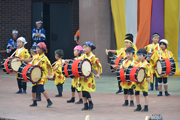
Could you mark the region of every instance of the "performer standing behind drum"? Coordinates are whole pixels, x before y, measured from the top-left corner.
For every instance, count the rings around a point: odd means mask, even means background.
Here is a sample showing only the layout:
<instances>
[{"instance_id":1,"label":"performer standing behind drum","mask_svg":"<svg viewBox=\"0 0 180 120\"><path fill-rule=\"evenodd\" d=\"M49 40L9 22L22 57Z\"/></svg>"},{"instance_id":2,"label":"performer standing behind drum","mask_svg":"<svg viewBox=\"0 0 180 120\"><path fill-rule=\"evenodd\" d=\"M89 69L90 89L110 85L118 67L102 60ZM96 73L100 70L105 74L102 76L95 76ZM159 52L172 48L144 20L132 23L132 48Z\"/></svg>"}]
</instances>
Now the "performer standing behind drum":
<instances>
[{"instance_id":1,"label":"performer standing behind drum","mask_svg":"<svg viewBox=\"0 0 180 120\"><path fill-rule=\"evenodd\" d=\"M152 38L153 43L146 46L145 49L146 49L148 53L146 54L152 55L157 51L155 50L160 50L159 44L158 44L160 37L161 36L157 33L153 33ZM158 90L158 82L155 72L155 66L151 61L150 63L152 67L153 73L154 73L152 81L150 81L150 87L149 91L152 91L154 88L154 81L155 83L155 89ZM152 56L147 56L148 58L147 59Z\"/></svg>"},{"instance_id":2,"label":"performer standing behind drum","mask_svg":"<svg viewBox=\"0 0 180 120\"><path fill-rule=\"evenodd\" d=\"M37 54L36 47L36 46L33 46L30 50L30 52L33 59ZM41 92L39 90L39 86L37 86L36 97L36 101L41 101ZM31 59L30 60L31 62Z\"/></svg>"},{"instance_id":3,"label":"performer standing behind drum","mask_svg":"<svg viewBox=\"0 0 180 120\"><path fill-rule=\"evenodd\" d=\"M82 92L77 90L77 86L79 78L78 80L78 78L74 78L73 80L72 78L71 92L72 90L72 98L69 100L67 100L67 103L74 103L75 101L75 91L77 91L79 97L79 101L74 104L82 104L83 103L82 96ZM82 56L83 50L82 46L78 45L74 48L74 55L76 58L74 59L80 59L85 55L83 54Z\"/></svg>"},{"instance_id":4,"label":"performer standing behind drum","mask_svg":"<svg viewBox=\"0 0 180 120\"><path fill-rule=\"evenodd\" d=\"M30 55L27 49L24 48L24 45L27 44L27 43L24 37L19 37L17 40L17 44L18 46L15 56L20 58L21 59L29 59L30 57ZM18 94L26 94L27 85L26 81L18 79L18 74L16 73L15 75L17 80L19 91L15 93ZM22 90L23 88L23 92Z\"/></svg>"},{"instance_id":5,"label":"performer standing behind drum","mask_svg":"<svg viewBox=\"0 0 180 120\"><path fill-rule=\"evenodd\" d=\"M153 64L157 64L156 63L158 59L168 58L172 58L173 56L172 52L171 52L167 50L168 42L167 40L163 39L161 40L160 40L159 44L161 49L160 51L156 51L151 58L151 62L153 62ZM156 96L162 96L162 82L164 83L165 95L167 96L171 95L168 93L168 83L167 81L168 75L159 76L157 72L157 70L155 71L156 73L156 77L157 75L158 80L159 94Z\"/></svg>"},{"instance_id":6,"label":"performer standing behind drum","mask_svg":"<svg viewBox=\"0 0 180 120\"><path fill-rule=\"evenodd\" d=\"M35 46L40 42L44 42L46 39L45 32L44 28L41 28L43 22L41 21L36 21L36 25L37 27L32 30L32 38L34 41L33 46Z\"/></svg>"},{"instance_id":7,"label":"performer standing behind drum","mask_svg":"<svg viewBox=\"0 0 180 120\"><path fill-rule=\"evenodd\" d=\"M105 51L107 55L109 52L116 53L117 53L117 57L120 57L125 58L126 56L125 50L130 47L133 47L135 50L136 53L137 49L135 45L133 43L133 35L131 34L126 34L125 37L125 48L123 48L116 50L107 50ZM120 85L120 81L118 81L119 90L115 93L117 94L123 91L122 90L122 89ZM137 55L136 54L132 57L135 59L137 59Z\"/></svg>"},{"instance_id":8,"label":"performer standing behind drum","mask_svg":"<svg viewBox=\"0 0 180 120\"><path fill-rule=\"evenodd\" d=\"M130 106L134 106L134 101L133 103L134 97L134 92L132 88L133 84L132 82L121 82L121 87L124 88L124 94L125 104L124 102L123 106L127 106L129 105L128 98L128 91L130 95ZM132 47L130 47L125 50L126 54L126 57L127 59L123 61L123 62L120 66L121 69L124 69L124 71L127 70L128 66L132 65L133 66L137 65L138 63L137 61L133 59L133 57L135 53L135 49ZM111 66L114 68L115 68L118 66L116 65Z\"/></svg>"},{"instance_id":9,"label":"performer standing behind drum","mask_svg":"<svg viewBox=\"0 0 180 120\"><path fill-rule=\"evenodd\" d=\"M133 111L141 111L142 108L141 109L140 98L140 91L144 92L143 93L143 95L145 99L145 105L143 110L142 111L143 112L147 112L148 110L148 99L149 101L148 96L148 83L153 75L152 76L152 72L151 68L152 69L150 65L147 61L146 59L147 55L147 53L145 49L140 49L137 51L137 55L139 59L142 62L137 63L139 64L135 66L139 67L143 67L145 69L145 73L146 75L143 82L141 84L137 83L134 83L136 87L135 90L135 95L137 104L137 108Z\"/></svg>"},{"instance_id":10,"label":"performer standing behind drum","mask_svg":"<svg viewBox=\"0 0 180 120\"><path fill-rule=\"evenodd\" d=\"M52 67L51 64L49 60L46 56L45 53L47 53L47 48L45 43L43 42L41 42L37 44L36 49L36 50L38 54L33 56L33 60L32 58L26 59L20 59L20 61L28 62L33 61L33 64L39 63L37 64L43 69L42 76L42 77L39 83L35 84L32 84L32 90L33 104L30 105L30 107L32 107L37 106L37 102L36 97L37 85L39 88L39 90L42 94L43 92L44 97L47 99L47 103L48 103L46 107L50 107L53 103L52 102L48 96L47 92L44 89L44 84L48 81L46 80L51 79L51 75L53 70L52 71Z\"/></svg>"},{"instance_id":11,"label":"performer standing behind drum","mask_svg":"<svg viewBox=\"0 0 180 120\"><path fill-rule=\"evenodd\" d=\"M10 57L11 55L14 51L15 51L18 46L17 45L18 31L17 30L13 30L12 33L12 37L14 38L9 39L7 45L7 54L8 52Z\"/></svg>"},{"instance_id":12,"label":"performer standing behind drum","mask_svg":"<svg viewBox=\"0 0 180 120\"><path fill-rule=\"evenodd\" d=\"M93 104L90 93L88 92L94 92L96 89L95 81L94 77L99 78L100 78L100 74L102 73L102 67L100 63L98 58L96 58L96 56L91 52L96 48L92 42L88 41L83 44L83 49L85 54L84 58L88 59L90 60L92 64L92 68L99 73L95 74L97 75L92 74L90 75L92 76L87 79L83 78L79 78L77 90L78 88L78 91L82 91L84 106L85 107L80 110L89 110L87 109L92 110L93 108ZM89 101L89 106L88 104ZM89 72L91 72L90 70Z\"/></svg>"},{"instance_id":13,"label":"performer standing behind drum","mask_svg":"<svg viewBox=\"0 0 180 120\"><path fill-rule=\"evenodd\" d=\"M54 65L53 68L54 73L55 77L55 79L54 83L57 87L58 93L59 94L54 96L56 97L62 97L63 87L64 81L65 83L65 78L63 74L62 73L62 59L64 55L64 54L63 50L59 49L58 48L55 52L55 59L57 60Z\"/></svg>"}]
</instances>

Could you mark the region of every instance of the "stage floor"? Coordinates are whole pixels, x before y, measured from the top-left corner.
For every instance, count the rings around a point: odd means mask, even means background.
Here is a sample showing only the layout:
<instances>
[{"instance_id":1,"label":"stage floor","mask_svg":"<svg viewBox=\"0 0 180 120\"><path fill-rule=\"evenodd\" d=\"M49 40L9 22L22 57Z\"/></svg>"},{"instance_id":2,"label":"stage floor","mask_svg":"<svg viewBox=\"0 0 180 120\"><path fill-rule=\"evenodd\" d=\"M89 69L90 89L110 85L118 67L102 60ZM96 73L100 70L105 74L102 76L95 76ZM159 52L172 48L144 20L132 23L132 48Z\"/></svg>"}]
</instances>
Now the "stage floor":
<instances>
[{"instance_id":1,"label":"stage floor","mask_svg":"<svg viewBox=\"0 0 180 120\"><path fill-rule=\"evenodd\" d=\"M28 82L27 93L26 95L17 94L13 94L18 90L17 86L17 82L14 75L7 75L3 73L0 68L0 118L5 118L23 120L52 120L50 119L58 120L56 119L65 120L85 120L85 115L90 115L90 120L144 120L146 115L150 116L153 114L162 114L164 120L179 120L180 118L180 76L171 76L168 78L169 90L170 96L168 97L164 96L164 91L162 97L157 97L158 91L149 91L149 112L144 113L140 112L133 112L136 107L136 102L134 99L135 107L123 107L122 105L124 102L123 94L115 94L118 88L117 83L116 75L105 76L101 76L101 78L96 80L96 92L91 93L94 105L94 109L90 111L81 111L81 108L83 108L83 104L78 105L73 103L66 103L66 99L67 100L71 98L71 79L66 79L64 87L63 97L59 98L54 97L57 93L57 89L53 81L49 81L45 84L45 88L49 96L53 103L52 107L46 109L47 102L42 94L42 101L38 103L38 107L29 107L30 104L32 104L31 89L31 84ZM144 99L141 92L141 104L144 108ZM78 101L78 97L76 93L76 101Z\"/></svg>"}]
</instances>

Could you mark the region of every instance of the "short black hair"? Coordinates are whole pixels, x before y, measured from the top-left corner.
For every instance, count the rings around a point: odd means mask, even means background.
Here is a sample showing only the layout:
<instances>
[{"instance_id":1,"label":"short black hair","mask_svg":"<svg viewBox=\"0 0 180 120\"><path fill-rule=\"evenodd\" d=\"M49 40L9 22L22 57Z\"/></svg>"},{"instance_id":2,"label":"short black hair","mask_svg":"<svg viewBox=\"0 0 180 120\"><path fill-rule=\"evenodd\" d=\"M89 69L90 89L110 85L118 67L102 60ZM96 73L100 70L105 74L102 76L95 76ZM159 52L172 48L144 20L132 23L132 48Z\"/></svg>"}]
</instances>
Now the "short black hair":
<instances>
[{"instance_id":1,"label":"short black hair","mask_svg":"<svg viewBox=\"0 0 180 120\"><path fill-rule=\"evenodd\" d=\"M132 52L134 54L135 53L135 49L132 47L130 47L126 49L125 52Z\"/></svg>"},{"instance_id":2,"label":"short black hair","mask_svg":"<svg viewBox=\"0 0 180 120\"><path fill-rule=\"evenodd\" d=\"M130 40L133 44L133 38L131 37L127 37L123 40Z\"/></svg>"},{"instance_id":3,"label":"short black hair","mask_svg":"<svg viewBox=\"0 0 180 120\"><path fill-rule=\"evenodd\" d=\"M61 58L65 57L64 56L64 53L62 49L58 49L55 51L55 55L56 55Z\"/></svg>"},{"instance_id":4,"label":"short black hair","mask_svg":"<svg viewBox=\"0 0 180 120\"><path fill-rule=\"evenodd\" d=\"M160 42L159 45L161 45L161 43L166 46L167 49L167 44L163 42Z\"/></svg>"},{"instance_id":5,"label":"short black hair","mask_svg":"<svg viewBox=\"0 0 180 120\"><path fill-rule=\"evenodd\" d=\"M138 53L142 53L146 55L147 55L147 53L146 49L140 49L136 52Z\"/></svg>"},{"instance_id":6,"label":"short black hair","mask_svg":"<svg viewBox=\"0 0 180 120\"><path fill-rule=\"evenodd\" d=\"M159 33L153 33L152 35L152 39L154 36L158 36L160 39L160 37Z\"/></svg>"}]
</instances>

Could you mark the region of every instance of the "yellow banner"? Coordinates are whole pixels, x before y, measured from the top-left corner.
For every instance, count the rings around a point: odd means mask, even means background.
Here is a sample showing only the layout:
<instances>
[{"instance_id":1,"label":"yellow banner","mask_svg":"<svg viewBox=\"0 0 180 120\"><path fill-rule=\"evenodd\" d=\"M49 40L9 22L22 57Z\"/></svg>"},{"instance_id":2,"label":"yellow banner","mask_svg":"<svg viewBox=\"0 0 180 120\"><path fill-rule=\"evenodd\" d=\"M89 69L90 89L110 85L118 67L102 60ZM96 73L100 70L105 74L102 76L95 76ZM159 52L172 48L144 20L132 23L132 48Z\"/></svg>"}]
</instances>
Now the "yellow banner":
<instances>
[{"instance_id":1,"label":"yellow banner","mask_svg":"<svg viewBox=\"0 0 180 120\"><path fill-rule=\"evenodd\" d=\"M114 21L114 28L116 41L116 45L117 49L119 49L123 47L125 47L124 40L126 32L125 14L125 0L111 0L111 5L112 13Z\"/></svg>"},{"instance_id":2,"label":"yellow banner","mask_svg":"<svg viewBox=\"0 0 180 120\"><path fill-rule=\"evenodd\" d=\"M164 15L164 25L165 39L167 39L169 43L168 49L173 53L175 59L176 65L176 71L175 75L180 75L180 73L178 63L178 58L177 60L178 54L178 45L179 29L179 0L165 0Z\"/></svg>"}]
</instances>

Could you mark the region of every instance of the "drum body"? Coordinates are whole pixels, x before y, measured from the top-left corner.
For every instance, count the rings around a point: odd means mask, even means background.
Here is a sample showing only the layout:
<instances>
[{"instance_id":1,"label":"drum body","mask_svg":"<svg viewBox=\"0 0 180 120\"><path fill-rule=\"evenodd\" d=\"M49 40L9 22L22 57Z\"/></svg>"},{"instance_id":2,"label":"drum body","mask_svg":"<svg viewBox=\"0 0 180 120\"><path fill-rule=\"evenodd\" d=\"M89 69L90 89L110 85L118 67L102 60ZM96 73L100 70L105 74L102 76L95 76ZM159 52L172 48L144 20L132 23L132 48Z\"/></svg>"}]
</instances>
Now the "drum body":
<instances>
[{"instance_id":1,"label":"drum body","mask_svg":"<svg viewBox=\"0 0 180 120\"><path fill-rule=\"evenodd\" d=\"M90 60L86 59L82 59L84 60L71 60L67 63L62 66L62 72L64 76L74 78L83 77L81 78L86 78L86 79L90 77L91 75L92 70L92 66Z\"/></svg>"},{"instance_id":2,"label":"drum body","mask_svg":"<svg viewBox=\"0 0 180 120\"><path fill-rule=\"evenodd\" d=\"M144 81L145 75L145 69L141 67L137 67L129 66L126 71L126 77L125 75L126 80L130 80L131 82L135 82L140 84Z\"/></svg>"},{"instance_id":3,"label":"drum body","mask_svg":"<svg viewBox=\"0 0 180 120\"><path fill-rule=\"evenodd\" d=\"M120 68L117 68L117 72L116 70L117 74L117 80L121 82L130 82L130 80L126 80L125 75L126 70L125 72L124 69Z\"/></svg>"},{"instance_id":4,"label":"drum body","mask_svg":"<svg viewBox=\"0 0 180 120\"><path fill-rule=\"evenodd\" d=\"M27 64L24 68L22 74L23 79L27 82L29 81L33 83L34 84L35 83L39 83L41 79L42 75L42 69L39 65Z\"/></svg>"},{"instance_id":5,"label":"drum body","mask_svg":"<svg viewBox=\"0 0 180 120\"><path fill-rule=\"evenodd\" d=\"M23 62L20 66L17 73L18 73L18 78L19 80L23 80L23 78L22 74L24 69L27 64L28 63Z\"/></svg>"},{"instance_id":6,"label":"drum body","mask_svg":"<svg viewBox=\"0 0 180 120\"><path fill-rule=\"evenodd\" d=\"M173 58L165 58L163 59L158 59L156 63L156 66L157 72L159 76L168 75L171 73L173 76L175 74L176 68L175 62Z\"/></svg>"},{"instance_id":7,"label":"drum body","mask_svg":"<svg viewBox=\"0 0 180 120\"><path fill-rule=\"evenodd\" d=\"M7 74L15 72L18 72L18 70L21 64L21 62L16 60L18 57L10 57L6 59L3 59L3 61L1 63L3 71Z\"/></svg>"},{"instance_id":8,"label":"drum body","mask_svg":"<svg viewBox=\"0 0 180 120\"><path fill-rule=\"evenodd\" d=\"M113 65L119 65L125 60L121 57L118 57L114 56L111 58L110 64ZM118 68L115 69L111 66L110 65L111 72L115 72L117 69Z\"/></svg>"}]
</instances>

